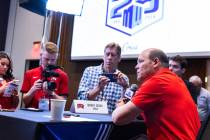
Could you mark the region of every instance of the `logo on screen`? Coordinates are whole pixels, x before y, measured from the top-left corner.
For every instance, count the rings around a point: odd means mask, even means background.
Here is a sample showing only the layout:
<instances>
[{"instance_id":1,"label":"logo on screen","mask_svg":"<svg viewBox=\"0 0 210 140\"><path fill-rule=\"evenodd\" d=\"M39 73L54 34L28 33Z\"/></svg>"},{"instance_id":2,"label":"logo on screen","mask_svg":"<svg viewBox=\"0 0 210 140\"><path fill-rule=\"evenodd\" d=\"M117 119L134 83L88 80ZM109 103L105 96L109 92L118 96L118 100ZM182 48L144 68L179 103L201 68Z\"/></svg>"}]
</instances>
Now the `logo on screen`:
<instances>
[{"instance_id":1,"label":"logo on screen","mask_svg":"<svg viewBox=\"0 0 210 140\"><path fill-rule=\"evenodd\" d=\"M107 6L106 21L106 26L107 26L121 32L131 36L140 31L161 20L163 16L163 4L164 0L108 0Z\"/></svg>"}]
</instances>

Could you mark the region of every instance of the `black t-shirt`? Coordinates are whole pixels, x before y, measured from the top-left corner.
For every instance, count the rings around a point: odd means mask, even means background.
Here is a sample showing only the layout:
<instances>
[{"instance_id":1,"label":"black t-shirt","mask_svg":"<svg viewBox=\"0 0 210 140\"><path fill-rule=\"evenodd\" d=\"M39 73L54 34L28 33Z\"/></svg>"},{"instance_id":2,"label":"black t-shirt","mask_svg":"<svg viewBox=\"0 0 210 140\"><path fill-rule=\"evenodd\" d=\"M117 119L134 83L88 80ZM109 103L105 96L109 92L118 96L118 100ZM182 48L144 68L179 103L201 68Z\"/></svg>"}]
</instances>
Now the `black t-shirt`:
<instances>
[{"instance_id":1,"label":"black t-shirt","mask_svg":"<svg viewBox=\"0 0 210 140\"><path fill-rule=\"evenodd\" d=\"M185 83L191 95L191 96L193 99L195 103L196 105L197 103L197 97L199 94L199 90L190 82L186 80L184 80Z\"/></svg>"}]
</instances>

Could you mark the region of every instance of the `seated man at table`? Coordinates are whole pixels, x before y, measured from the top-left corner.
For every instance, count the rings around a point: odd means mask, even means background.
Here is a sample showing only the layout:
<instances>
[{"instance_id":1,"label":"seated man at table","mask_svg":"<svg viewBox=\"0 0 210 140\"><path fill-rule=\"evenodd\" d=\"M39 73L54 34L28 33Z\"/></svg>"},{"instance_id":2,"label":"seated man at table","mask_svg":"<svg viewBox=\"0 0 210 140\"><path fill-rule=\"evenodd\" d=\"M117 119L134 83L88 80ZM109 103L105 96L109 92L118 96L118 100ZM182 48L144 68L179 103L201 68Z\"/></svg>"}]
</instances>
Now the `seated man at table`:
<instances>
[{"instance_id":1,"label":"seated man at table","mask_svg":"<svg viewBox=\"0 0 210 140\"><path fill-rule=\"evenodd\" d=\"M130 101L125 104L120 102L119 106L113 111L112 115L112 119L115 124L120 125L127 124L134 120L142 112L147 128L147 133L149 140L195 140L198 133L200 127L200 123L198 113L196 106L193 101L187 88L184 83L175 73L171 72L168 68L168 59L166 55L163 51L154 48L150 48L145 50L139 55L136 67L137 73L137 79L140 83L140 87Z\"/></svg>"},{"instance_id":2,"label":"seated man at table","mask_svg":"<svg viewBox=\"0 0 210 140\"><path fill-rule=\"evenodd\" d=\"M129 84L129 80L127 76L117 69L119 63L121 59L121 49L119 45L115 43L111 43L107 44L104 50L103 62L101 65L97 66L91 66L86 68L81 79L78 91L78 99L83 100L107 101L108 111L111 112L115 109L116 102L120 99L122 94ZM111 81L110 77L105 76L102 74L108 74L116 76L116 81Z\"/></svg>"},{"instance_id":3,"label":"seated man at table","mask_svg":"<svg viewBox=\"0 0 210 140\"><path fill-rule=\"evenodd\" d=\"M57 45L51 42L48 42L41 45L40 60L40 67L39 67L26 71L23 82L22 86L21 91L23 94L23 101L26 107L29 107L38 108L39 103L40 99L47 98L47 99L51 98L56 99L64 99L67 97L68 93L68 75L61 69L57 66L56 67L56 63L58 55L58 49Z\"/></svg>"}]
</instances>

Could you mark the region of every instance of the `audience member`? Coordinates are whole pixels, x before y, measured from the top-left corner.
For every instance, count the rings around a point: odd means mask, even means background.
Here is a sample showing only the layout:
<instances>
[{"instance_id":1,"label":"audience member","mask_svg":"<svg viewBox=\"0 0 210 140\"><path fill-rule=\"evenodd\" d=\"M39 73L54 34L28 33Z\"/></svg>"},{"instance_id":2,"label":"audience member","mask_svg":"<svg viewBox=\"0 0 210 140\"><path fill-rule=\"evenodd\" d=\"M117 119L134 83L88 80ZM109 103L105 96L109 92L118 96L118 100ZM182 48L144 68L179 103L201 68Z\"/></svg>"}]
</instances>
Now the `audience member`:
<instances>
[{"instance_id":1,"label":"audience member","mask_svg":"<svg viewBox=\"0 0 210 140\"><path fill-rule=\"evenodd\" d=\"M139 88L131 100L127 103L123 105L119 106L113 111L112 116L113 122L118 125L127 124L133 120L141 113L144 119L148 130L147 131L148 138L151 140L195 140L200 127L200 123L198 114L196 106L193 101L188 90L183 81L179 78L172 72L168 68L168 59L165 53L158 49L152 48L145 50L139 55L136 67L137 73L137 80L141 83Z\"/></svg>"},{"instance_id":2,"label":"audience member","mask_svg":"<svg viewBox=\"0 0 210 140\"><path fill-rule=\"evenodd\" d=\"M21 91L23 94L23 99L25 106L25 107L29 107L38 108L38 106L40 99L45 98L61 99L65 99L68 95L68 75L62 70L58 67L57 68L56 63L58 55L58 49L57 45L51 42L47 42L47 43L41 45L40 58L40 66L36 68L26 71L23 82L22 86Z\"/></svg>"},{"instance_id":3,"label":"audience member","mask_svg":"<svg viewBox=\"0 0 210 140\"><path fill-rule=\"evenodd\" d=\"M186 59L185 59L181 56L180 55L176 55L176 56L169 58L169 69L175 73L180 77L182 78L186 85L188 89L189 90L192 97L195 103L197 104L197 97L199 93L197 92L196 88L192 83L187 80L183 79L183 76L186 71L187 67L187 63Z\"/></svg>"},{"instance_id":4,"label":"audience member","mask_svg":"<svg viewBox=\"0 0 210 140\"><path fill-rule=\"evenodd\" d=\"M189 79L189 81L193 83L197 88L197 89L199 92L199 94L197 98L197 105L198 111L200 118L200 119L202 122L206 120L207 120L208 117L210 113L210 92L202 87L202 81L200 77L196 75L192 76Z\"/></svg>"},{"instance_id":5,"label":"audience member","mask_svg":"<svg viewBox=\"0 0 210 140\"><path fill-rule=\"evenodd\" d=\"M118 101L121 97L123 91L127 88L129 84L129 80L127 76L117 69L119 63L121 59L121 49L119 45L115 43L111 43L107 44L104 50L103 62L101 65L97 66L91 66L86 68L81 79L78 91L78 99L85 100L107 101L108 111L111 112L115 109L116 101ZM114 82L110 82L110 80L108 77L101 75L105 73L114 73L118 81Z\"/></svg>"},{"instance_id":6,"label":"audience member","mask_svg":"<svg viewBox=\"0 0 210 140\"><path fill-rule=\"evenodd\" d=\"M12 71L13 73L12 66L12 62L10 58L6 53L2 52L0 52L0 108L3 109L15 109L17 107L19 100L18 91L17 86L14 86L14 88L9 88L12 90L7 90L7 89L10 85L11 84L15 84L14 75L13 77Z\"/></svg>"}]
</instances>

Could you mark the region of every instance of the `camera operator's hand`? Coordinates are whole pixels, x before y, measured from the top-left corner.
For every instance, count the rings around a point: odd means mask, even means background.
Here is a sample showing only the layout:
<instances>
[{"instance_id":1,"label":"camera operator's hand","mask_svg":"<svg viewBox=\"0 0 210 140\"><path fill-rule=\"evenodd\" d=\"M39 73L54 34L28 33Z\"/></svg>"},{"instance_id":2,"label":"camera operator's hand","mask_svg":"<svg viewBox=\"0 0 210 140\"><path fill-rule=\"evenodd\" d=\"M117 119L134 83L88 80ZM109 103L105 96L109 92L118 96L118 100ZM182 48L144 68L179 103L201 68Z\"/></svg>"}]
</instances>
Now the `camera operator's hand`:
<instances>
[{"instance_id":1,"label":"camera operator's hand","mask_svg":"<svg viewBox=\"0 0 210 140\"><path fill-rule=\"evenodd\" d=\"M37 79L39 80L36 80L31 88L27 93L23 95L23 99L26 106L28 105L34 96L37 90L41 90L42 89L42 85L43 81L41 79Z\"/></svg>"},{"instance_id":2,"label":"camera operator's hand","mask_svg":"<svg viewBox=\"0 0 210 140\"><path fill-rule=\"evenodd\" d=\"M39 80L36 80L30 90L32 92L34 92L38 90L42 89L42 87L43 81L41 79L37 79Z\"/></svg>"},{"instance_id":3,"label":"camera operator's hand","mask_svg":"<svg viewBox=\"0 0 210 140\"><path fill-rule=\"evenodd\" d=\"M56 92L48 89L48 84L46 80L44 83L43 81L43 85L42 89L45 94L51 98L56 99L65 99L67 98L63 96L59 96L59 95L55 93Z\"/></svg>"},{"instance_id":4,"label":"camera operator's hand","mask_svg":"<svg viewBox=\"0 0 210 140\"><path fill-rule=\"evenodd\" d=\"M49 96L52 95L53 95L54 92L48 89L48 85L46 80L45 82L43 82L42 88L44 93Z\"/></svg>"}]
</instances>

